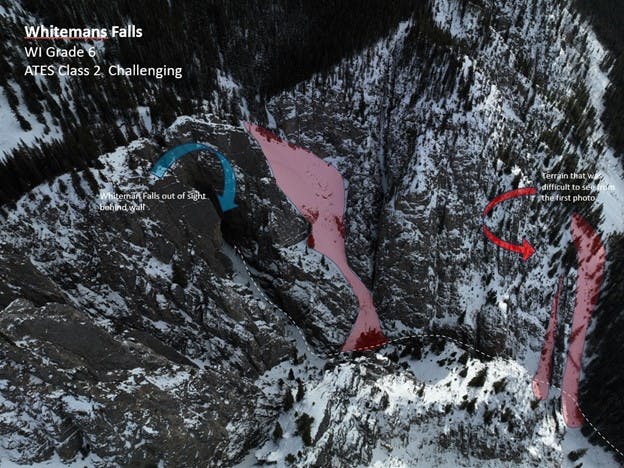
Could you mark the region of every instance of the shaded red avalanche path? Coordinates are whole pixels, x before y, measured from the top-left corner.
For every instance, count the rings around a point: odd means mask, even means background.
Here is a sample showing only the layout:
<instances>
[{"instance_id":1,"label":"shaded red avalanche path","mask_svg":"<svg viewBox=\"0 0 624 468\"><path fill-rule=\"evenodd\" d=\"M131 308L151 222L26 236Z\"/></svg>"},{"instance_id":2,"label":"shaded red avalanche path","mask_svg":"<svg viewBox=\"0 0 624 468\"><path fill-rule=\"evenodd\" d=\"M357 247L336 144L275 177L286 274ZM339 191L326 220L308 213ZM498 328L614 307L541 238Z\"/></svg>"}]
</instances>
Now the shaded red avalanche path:
<instances>
[{"instance_id":1,"label":"shaded red avalanche path","mask_svg":"<svg viewBox=\"0 0 624 468\"><path fill-rule=\"evenodd\" d=\"M308 246L316 250L334 262L349 283L359 301L359 312L350 334L341 350L350 351L374 349L387 343L387 338L383 334L370 291L349 267L345 252L343 219L345 206L344 183L342 176L335 168L308 151L283 141L278 137L265 129L249 123L245 127L259 143L280 188L312 225L312 232L308 240Z\"/></svg>"},{"instance_id":2,"label":"shaded red avalanche path","mask_svg":"<svg viewBox=\"0 0 624 468\"><path fill-rule=\"evenodd\" d=\"M562 275L559 280L557 289L552 303L550 319L541 353L538 369L534 377L532 384L533 393L538 399L543 400L547 398L549 391L552 368L552 357L555 340L555 335L559 305L559 300L563 284L564 275Z\"/></svg>"},{"instance_id":3,"label":"shaded red avalanche path","mask_svg":"<svg viewBox=\"0 0 624 468\"><path fill-rule=\"evenodd\" d=\"M599 236L590 224L588 224L579 214L572 214L572 238L577 251L577 257L578 269L574 313L572 327L569 340L567 360L562 382L562 407L565 424L569 427L580 427L583 422L583 417L578 406L578 388L583 350L588 325L599 295L606 255L604 247Z\"/></svg>"},{"instance_id":4,"label":"shaded red avalanche path","mask_svg":"<svg viewBox=\"0 0 624 468\"><path fill-rule=\"evenodd\" d=\"M578 389L584 343L591 316L596 304L601 286L606 255L604 247L599 236L592 226L579 215L574 213L571 220L572 238L577 251L577 280L573 321L568 346L568 350L562 384L562 411L565 423L568 427L575 428L582 426L584 419L578 404ZM559 281L558 287L552 305L551 314L537 370L532 383L533 392L536 397L542 400L547 398L549 390L552 367L552 360L559 303L563 282L563 275Z\"/></svg>"}]
</instances>

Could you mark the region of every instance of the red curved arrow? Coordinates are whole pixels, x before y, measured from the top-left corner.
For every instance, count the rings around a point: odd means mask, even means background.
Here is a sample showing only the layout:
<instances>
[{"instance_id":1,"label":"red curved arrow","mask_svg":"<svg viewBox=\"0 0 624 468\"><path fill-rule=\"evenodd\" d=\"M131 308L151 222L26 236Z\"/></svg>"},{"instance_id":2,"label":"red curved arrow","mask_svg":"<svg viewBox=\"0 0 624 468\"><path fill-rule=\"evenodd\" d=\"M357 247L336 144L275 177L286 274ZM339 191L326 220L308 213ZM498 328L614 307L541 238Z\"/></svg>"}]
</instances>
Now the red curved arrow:
<instances>
[{"instance_id":1,"label":"red curved arrow","mask_svg":"<svg viewBox=\"0 0 624 468\"><path fill-rule=\"evenodd\" d=\"M488 239L500 247L507 250L518 253L522 254L523 262L529 259L535 252L535 250L529 243L526 239L523 239L522 245L513 244L505 241L497 237L484 225L483 228L484 233Z\"/></svg>"},{"instance_id":2,"label":"red curved arrow","mask_svg":"<svg viewBox=\"0 0 624 468\"><path fill-rule=\"evenodd\" d=\"M488 239L498 246L504 249L521 254L523 261L527 261L535 252L535 250L525 238L521 245L510 243L503 240L494 235L485 225L484 222L483 227L484 233ZM527 187L514 190L501 194L488 203L483 212L483 218L498 204L504 201L520 196L535 195L538 190L534 187Z\"/></svg>"},{"instance_id":3,"label":"red curved arrow","mask_svg":"<svg viewBox=\"0 0 624 468\"><path fill-rule=\"evenodd\" d=\"M516 189L502 194L498 196L488 203L483 212L483 216L485 216L498 204L509 199L521 196L534 195L537 193L537 189L534 187L526 187L524 188Z\"/></svg>"}]
</instances>

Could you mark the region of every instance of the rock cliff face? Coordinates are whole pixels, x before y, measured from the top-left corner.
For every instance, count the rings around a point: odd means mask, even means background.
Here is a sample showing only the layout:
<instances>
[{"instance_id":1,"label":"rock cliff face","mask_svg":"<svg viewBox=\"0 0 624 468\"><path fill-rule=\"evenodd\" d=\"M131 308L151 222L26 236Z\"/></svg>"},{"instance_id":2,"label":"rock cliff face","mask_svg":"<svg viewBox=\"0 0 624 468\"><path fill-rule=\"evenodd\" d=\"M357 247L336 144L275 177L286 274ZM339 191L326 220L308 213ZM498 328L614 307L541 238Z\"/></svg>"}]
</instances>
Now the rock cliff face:
<instances>
[{"instance_id":1,"label":"rock cliff face","mask_svg":"<svg viewBox=\"0 0 624 468\"><path fill-rule=\"evenodd\" d=\"M168 177L156 181L147 171L162 151L155 142L145 139L101 157L101 168L73 173L33 190L5 220L2 235L3 254L2 329L6 354L2 364L7 412L24 406L39 392L50 413L21 414L4 429L19 460L44 460L55 452L65 460L88 452L111 463L130 464L135 460L177 462L190 467L208 458L222 464L240 457L262 433L255 414L258 389L253 380L293 353L293 342L284 336L289 318L306 332L319 351L336 351L349 332L356 310L353 296L337 269L321 267L319 255L305 254L296 241L306 237L308 226L271 182L265 159L242 128L182 118L167 131L165 144L171 145L190 139L209 142L232 153L239 184L238 211L221 226L221 214L212 201L221 168L205 155L180 162ZM152 193L160 194L161 200L117 201L113 206L136 206L138 211L105 211L100 206L111 206L106 194ZM244 427L230 440L227 427L233 414ZM206 200L179 199L179 194L206 193ZM246 253L258 279L251 278L240 252ZM146 448L123 455L122 445L141 447L148 441ZM284 310L266 301L259 284ZM166 424L179 435L160 431ZM275 417L275 406L263 418ZM22 429L25 437L13 438ZM71 401L64 405L65 391Z\"/></svg>"},{"instance_id":2,"label":"rock cliff face","mask_svg":"<svg viewBox=\"0 0 624 468\"><path fill-rule=\"evenodd\" d=\"M269 108L277 125L292 139L315 148L318 153L335 159L349 179L350 218L348 240L355 267L370 279L387 326L444 327L456 328L458 318L475 331L486 297L475 297L475 291L496 292L498 304L509 289L506 320L515 336L524 334L539 311L547 307L550 294L536 295L536 285L545 292L555 288L556 276L545 272L558 262L552 259L565 245L568 215L573 208L588 214L594 207L541 204L532 199L512 203L487 222L501 233L518 233L542 248L538 260L519 266L514 255L502 254L481 235L481 211L492 196L515 187L542 184L542 174L565 164L573 171L596 166L600 152L589 144L566 140L570 126L584 125L587 140L599 141L603 134L591 101L586 100L581 122L565 120L572 79L581 87L592 85L589 73L600 59L600 50L583 57L578 49L600 47L590 37L576 36L567 47L565 59L530 63L531 77L522 66L524 51L545 47L544 56L556 56L561 45L554 39L579 26L565 8L558 11L562 21L535 25L547 4L537 1L533 20L525 10L501 10L485 39L478 34L480 24L491 18L488 12L476 6L451 3L434 5L434 19L404 23L391 37L361 56L340 63L331 74L317 77L274 99ZM562 148L553 148L544 140L549 132ZM567 73L568 61L578 61L578 73ZM508 337L512 346L514 338L526 343L526 336ZM539 26L540 36L526 34ZM544 80L546 76L560 76L562 80Z\"/></svg>"},{"instance_id":3,"label":"rock cliff face","mask_svg":"<svg viewBox=\"0 0 624 468\"><path fill-rule=\"evenodd\" d=\"M392 343L378 352L337 355L355 319L358 303L339 271L304 243L310 227L276 185L258 145L244 130L200 109L98 158L91 168L77 169L36 186L3 212L0 245L0 458L26 464L47 461L105 466L248 466L258 463L301 466L551 466L572 464L615 466L624 442L617 430L622 378L605 351L617 357L618 268L610 269L591 338L582 404L592 441L609 449L609 454L563 426L558 389L540 403L530 389L559 275L572 286L576 275L568 222L571 212L579 212L610 238L610 266L621 260L616 232L622 231L622 184L593 203L557 204L530 198L509 202L484 221L509 240L529 239L538 251L527 263L490 245L482 234L482 210L491 197L513 188L541 184L544 172L601 171L622 182L600 120L606 76L600 66L606 54L584 21L569 6L536 0L527 5L439 0L417 8L372 45L360 47L334 65L267 99L243 99L247 85L229 81L241 94L217 90L213 104L222 116L233 103L246 110L246 115L338 167L347 181L346 242L350 263L373 292L382 325ZM149 176L149 168L166 149L188 140L216 145L232 161L237 181L237 209L222 214L215 199L223 181L219 161L202 154L185 157L160 181ZM562 295L553 373L553 387L558 387L564 363L574 294L571 286ZM155 193L160 195L136 202L105 200L111 194ZM134 206L136 211L104 211L100 205Z\"/></svg>"},{"instance_id":4,"label":"rock cliff face","mask_svg":"<svg viewBox=\"0 0 624 468\"><path fill-rule=\"evenodd\" d=\"M621 173L600 122L605 75L601 68L606 53L587 26L568 8L535 1L530 9L502 6L490 11L481 5L462 2L436 2L430 21L425 17L403 23L394 34L361 55L343 61L329 74L320 74L271 100L269 107L270 118L289 140L307 146L336 163L347 176L349 189L347 241L354 267L371 282L384 326L389 337L436 332L460 339L488 354L500 354L529 363L534 360L544 334L548 308L560 273L567 277L569 286L560 317L558 354L555 358L554 385L560 381L574 302L575 263L569 235L570 212L580 212L607 236L622 229L620 201L621 193L599 194L597 203L553 204L530 199L512 202L485 222L507 235L530 239L539 252L526 264L490 245L481 233L481 211L493 196L516 187L542 185L544 172L602 171L607 176ZM594 384L584 380L585 401L589 401L606 379L597 377ZM596 316L614 316L620 308L612 302L602 304ZM611 417L592 404L596 418L605 421ZM611 391L620 385L621 377L609 379ZM607 339L594 334L595 340L608 350ZM606 372L607 358L596 375ZM620 440L613 430L610 443ZM589 347L589 355L599 352L597 347ZM605 446L610 444L590 430ZM613 323L598 325L604 331Z\"/></svg>"}]
</instances>

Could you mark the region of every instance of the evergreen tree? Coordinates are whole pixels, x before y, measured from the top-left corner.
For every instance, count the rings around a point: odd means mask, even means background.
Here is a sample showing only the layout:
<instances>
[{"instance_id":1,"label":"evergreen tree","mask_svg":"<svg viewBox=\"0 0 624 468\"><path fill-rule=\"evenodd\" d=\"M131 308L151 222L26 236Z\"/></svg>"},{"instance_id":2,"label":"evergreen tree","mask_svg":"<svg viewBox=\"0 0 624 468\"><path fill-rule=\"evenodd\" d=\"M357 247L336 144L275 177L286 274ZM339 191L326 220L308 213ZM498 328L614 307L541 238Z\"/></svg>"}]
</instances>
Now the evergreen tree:
<instances>
[{"instance_id":1,"label":"evergreen tree","mask_svg":"<svg viewBox=\"0 0 624 468\"><path fill-rule=\"evenodd\" d=\"M285 411L289 411L293 407L294 403L294 401L290 388L287 388L283 398L283 408Z\"/></svg>"},{"instance_id":2,"label":"evergreen tree","mask_svg":"<svg viewBox=\"0 0 624 468\"><path fill-rule=\"evenodd\" d=\"M298 385L296 396L296 401L299 402L303 399L305 392L304 386L301 380L299 379L297 379Z\"/></svg>"},{"instance_id":3,"label":"evergreen tree","mask_svg":"<svg viewBox=\"0 0 624 468\"><path fill-rule=\"evenodd\" d=\"M283 431L281 426L279 422L276 422L276 426L275 427L272 435L274 440L278 440L282 438L283 436Z\"/></svg>"}]
</instances>

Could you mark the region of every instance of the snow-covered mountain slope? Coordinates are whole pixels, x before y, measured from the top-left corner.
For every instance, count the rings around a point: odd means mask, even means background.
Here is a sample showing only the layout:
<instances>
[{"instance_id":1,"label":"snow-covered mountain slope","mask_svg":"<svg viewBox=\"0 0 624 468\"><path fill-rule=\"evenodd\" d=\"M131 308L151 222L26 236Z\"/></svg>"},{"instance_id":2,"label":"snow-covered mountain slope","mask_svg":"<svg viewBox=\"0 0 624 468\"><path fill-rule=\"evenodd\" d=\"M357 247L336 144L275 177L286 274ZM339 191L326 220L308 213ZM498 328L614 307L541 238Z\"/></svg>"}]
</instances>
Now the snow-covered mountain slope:
<instances>
[{"instance_id":1,"label":"snow-covered mountain slope","mask_svg":"<svg viewBox=\"0 0 624 468\"><path fill-rule=\"evenodd\" d=\"M391 337L439 331L466 341L489 353L504 353L533 372L540 351L549 310L559 274L567 276L563 311L560 316L553 383L559 387L574 300L575 262L570 246L569 213L580 212L599 228L604 240L622 231L622 170L607 142L600 119L603 97L608 81L601 65L606 53L586 24L569 7L537 1L529 8L502 4L491 10L470 2L435 2L430 23L421 17L402 24L393 35L361 54L338 64L330 74L320 74L273 99L267 109L271 119L292 141L312 148L338 165L349 180L347 238L354 266L371 279L385 332ZM481 233L481 211L493 196L513 188L545 184L544 172L598 172L611 190L596 193L596 203L557 204L528 199L511 202L486 221L509 239L530 239L538 253L524 265L515 255L493 248ZM600 444L622 447L615 417L597 409L593 418L603 422L602 436L588 425L588 433ZM603 381L583 382L586 402ZM597 311L597 318L619 313L603 306ZM619 375L609 387L616 393L623 380ZM591 348L588 357L602 350ZM622 260L612 255L612 265Z\"/></svg>"},{"instance_id":2,"label":"snow-covered mountain slope","mask_svg":"<svg viewBox=\"0 0 624 468\"><path fill-rule=\"evenodd\" d=\"M599 229L607 246L621 242L623 189L620 169L606 141L600 118L607 77L600 64L606 54L585 22L569 5L534 0L528 5L441 0L415 7L412 18L398 23L389 35L268 100L242 101L245 85L219 71L213 106L238 108L334 165L347 181L346 242L350 264L372 291L389 345L378 352L337 354L355 319L357 301L338 270L304 244L310 227L278 188L255 141L243 129L193 108L167 128L100 156L93 168L72 171L37 186L5 209L0 232L0 461L5 462L142 466L468 466L618 466L624 442L617 426L624 412L619 397L624 377L616 369L605 382L605 371L620 349L619 322L609 318L621 312L617 248L606 248L610 267L585 358L582 402L588 439L563 425L559 387L574 304L575 261L569 231L569 214L579 212ZM601 171L615 190L599 194L596 203L556 204L529 198L509 202L485 221L509 240L529 239L538 252L526 262L489 244L481 232L483 208L492 197L512 188L543 184L543 172ZM166 148L189 140L213 144L231 159L237 179L237 209L222 214L214 198L222 184L219 161L203 157L184 159L160 182L149 177L149 167ZM550 398L538 401L530 389L559 275L564 276ZM173 194L171 199L120 202L136 211L101 211L107 195L145 193ZM176 193L207 193L205 200L176 199Z\"/></svg>"},{"instance_id":3,"label":"snow-covered mountain slope","mask_svg":"<svg viewBox=\"0 0 624 468\"><path fill-rule=\"evenodd\" d=\"M244 2L213 0L203 5L194 0L118 2L94 2L90 0L74 0L70 3L41 0L12 0L0 2L0 25L3 31L3 47L0 51L0 203L12 202L45 179L44 172L49 178L95 162L100 155L141 136L160 133L179 116L209 112L231 123L250 116L250 108L262 108L264 96L286 88L382 36L402 18L408 17L412 8L411 1L401 0L390 5L382 0L369 0L363 9L357 0L347 0L339 4L329 0L285 2L278 0L251 0ZM104 28L129 24L141 29L142 38L111 37L104 41L25 40L25 28L42 26ZM108 74L109 67L130 67L134 65L177 70L176 74L160 77ZM31 75L27 66L57 66L70 64L89 73ZM68 60L57 55L56 50L69 51L74 48L86 54ZM99 66L101 76L95 77L95 66ZM20 177L12 179L10 173L19 173ZM36 56L39 46L43 56ZM51 48L53 57L46 55Z\"/></svg>"}]
</instances>

